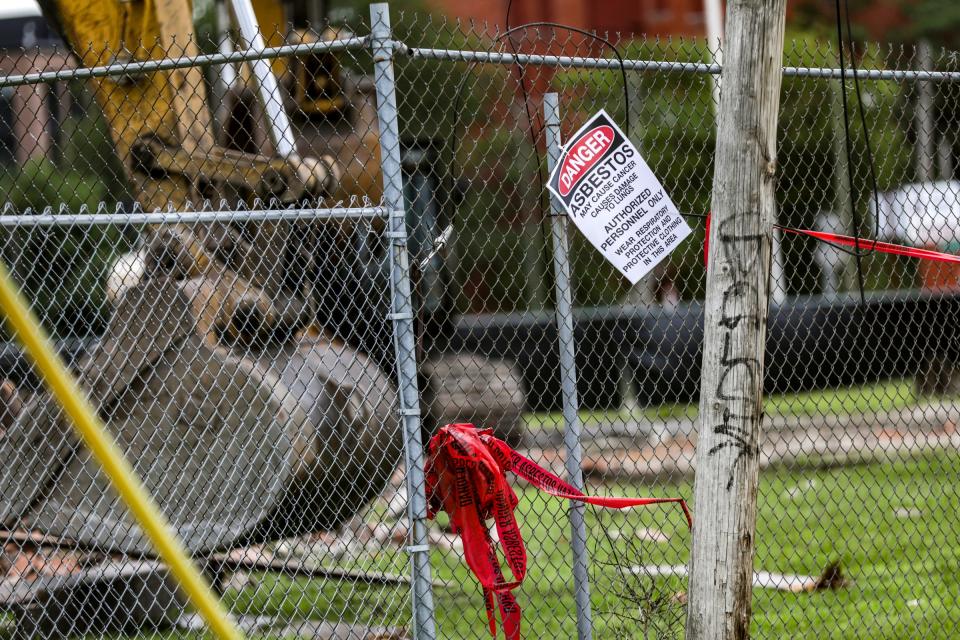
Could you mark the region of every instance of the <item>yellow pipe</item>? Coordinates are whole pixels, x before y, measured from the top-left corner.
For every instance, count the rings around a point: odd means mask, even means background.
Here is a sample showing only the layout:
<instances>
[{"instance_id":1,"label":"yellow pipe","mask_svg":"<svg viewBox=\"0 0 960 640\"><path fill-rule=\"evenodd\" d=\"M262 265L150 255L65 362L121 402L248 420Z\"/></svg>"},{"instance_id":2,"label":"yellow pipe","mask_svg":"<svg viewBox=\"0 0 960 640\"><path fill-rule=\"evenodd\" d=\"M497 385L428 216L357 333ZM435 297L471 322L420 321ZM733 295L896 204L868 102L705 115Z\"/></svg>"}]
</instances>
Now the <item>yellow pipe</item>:
<instances>
[{"instance_id":1,"label":"yellow pipe","mask_svg":"<svg viewBox=\"0 0 960 640\"><path fill-rule=\"evenodd\" d=\"M54 349L39 322L33 314L12 280L5 264L0 260L0 307L51 391L113 484L114 488L150 539L162 559L166 562L181 588L207 623L215 636L224 640L242 640L243 636L229 614L213 593L200 573L192 563L169 523L145 488Z\"/></svg>"}]
</instances>

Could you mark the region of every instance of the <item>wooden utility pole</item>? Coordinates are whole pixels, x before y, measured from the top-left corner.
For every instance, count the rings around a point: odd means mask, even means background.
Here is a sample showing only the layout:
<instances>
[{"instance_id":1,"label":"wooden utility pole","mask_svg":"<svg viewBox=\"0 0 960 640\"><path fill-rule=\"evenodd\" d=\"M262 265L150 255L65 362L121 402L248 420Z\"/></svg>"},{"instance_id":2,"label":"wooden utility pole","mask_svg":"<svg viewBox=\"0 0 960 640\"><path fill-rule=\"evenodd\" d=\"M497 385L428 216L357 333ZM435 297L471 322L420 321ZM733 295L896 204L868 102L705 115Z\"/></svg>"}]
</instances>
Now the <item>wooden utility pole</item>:
<instances>
[{"instance_id":1,"label":"wooden utility pole","mask_svg":"<svg viewBox=\"0 0 960 640\"><path fill-rule=\"evenodd\" d=\"M736 640L748 638L750 619L765 343L775 201L777 119L781 81L786 0L729 0L727 6L724 63L716 152L706 296L705 335L700 410L701 421L696 454L695 503L686 635L689 640Z\"/></svg>"}]
</instances>

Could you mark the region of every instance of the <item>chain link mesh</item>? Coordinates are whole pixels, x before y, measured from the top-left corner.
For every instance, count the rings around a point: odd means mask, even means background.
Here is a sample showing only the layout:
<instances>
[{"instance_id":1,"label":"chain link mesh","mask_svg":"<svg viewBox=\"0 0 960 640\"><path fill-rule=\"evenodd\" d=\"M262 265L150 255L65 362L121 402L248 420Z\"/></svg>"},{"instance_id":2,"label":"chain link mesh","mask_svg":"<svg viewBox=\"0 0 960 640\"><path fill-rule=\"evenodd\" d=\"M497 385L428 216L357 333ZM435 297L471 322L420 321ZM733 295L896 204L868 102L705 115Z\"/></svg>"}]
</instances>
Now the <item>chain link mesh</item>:
<instances>
[{"instance_id":1,"label":"chain link mesh","mask_svg":"<svg viewBox=\"0 0 960 640\"><path fill-rule=\"evenodd\" d=\"M251 636L335 638L411 638L410 527L400 413L389 250L369 25L361 21L312 32L262 27L268 55L250 53L234 32L189 42L150 32L140 46L79 43L68 16L61 20L68 44L54 36L0 57L0 254L136 468L214 585ZM626 87L610 47L581 34L541 25L504 37L493 27L395 13L393 29L404 201L409 238L423 441L449 421L483 424L544 467L564 476L565 448L543 114L543 93L558 91L563 138L602 107L625 129L696 232L649 276L632 288L574 231L570 247L584 472L589 494L691 496L703 332L703 216L710 209L717 106L711 52L700 42L610 36L626 62ZM859 260L808 237L778 236L772 273L752 628L755 637L950 637L957 622L957 449L960 274L953 266L869 252ZM777 206L780 225L850 234L958 253L957 60L953 54L872 45L860 51L861 95L832 76L836 47L803 39L787 45L780 107ZM0 636L196 637L203 629L12 338L5 333L0 362L0 526ZM682 637L690 535L672 508L586 512L594 638ZM518 595L527 637L571 637L577 632L568 505L516 480L518 515L531 566ZM463 545L442 513L428 528L438 638L484 638L488 632L480 589L464 562ZM289 116L298 154L279 159L270 101ZM266 59L281 88L263 101L250 60ZM844 148L842 93L865 110L865 129L851 108L849 160Z\"/></svg>"}]
</instances>

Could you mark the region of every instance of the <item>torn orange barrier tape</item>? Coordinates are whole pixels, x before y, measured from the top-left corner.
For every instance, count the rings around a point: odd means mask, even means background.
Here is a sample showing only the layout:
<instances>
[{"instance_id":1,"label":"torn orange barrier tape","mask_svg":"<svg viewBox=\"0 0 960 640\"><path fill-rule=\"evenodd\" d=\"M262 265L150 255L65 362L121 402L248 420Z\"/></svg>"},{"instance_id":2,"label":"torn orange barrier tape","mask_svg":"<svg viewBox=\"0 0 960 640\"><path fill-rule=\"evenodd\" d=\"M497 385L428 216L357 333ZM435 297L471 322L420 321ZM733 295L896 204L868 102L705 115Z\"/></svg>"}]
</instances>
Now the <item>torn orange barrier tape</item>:
<instances>
[{"instance_id":1,"label":"torn orange barrier tape","mask_svg":"<svg viewBox=\"0 0 960 640\"><path fill-rule=\"evenodd\" d=\"M557 497L615 509L664 503L679 503L689 526L693 524L685 501L680 498L636 498L587 496L565 481L519 453L494 436L491 429L479 429L471 424L452 424L442 427L429 443L429 456L426 466L426 486L431 518L441 510L447 512L455 532L461 534L466 562L481 584L491 634L496 636L494 599L499 608L502 626L507 640L518 640L520 636L520 608L512 591L522 584L526 571L526 551L514 512L518 499L506 479L505 473L510 470L544 492ZM514 580L508 582L503 574L486 520L494 519L503 553Z\"/></svg>"},{"instance_id":2,"label":"torn orange barrier tape","mask_svg":"<svg viewBox=\"0 0 960 640\"><path fill-rule=\"evenodd\" d=\"M189 558L187 553L166 519L105 427L84 394L55 351L37 319L15 286L5 265L0 261L0 310L40 373L46 385L110 480L117 493L127 506L170 569L178 584L207 623L215 636L225 640L240 640L244 637L233 620Z\"/></svg>"}]
</instances>

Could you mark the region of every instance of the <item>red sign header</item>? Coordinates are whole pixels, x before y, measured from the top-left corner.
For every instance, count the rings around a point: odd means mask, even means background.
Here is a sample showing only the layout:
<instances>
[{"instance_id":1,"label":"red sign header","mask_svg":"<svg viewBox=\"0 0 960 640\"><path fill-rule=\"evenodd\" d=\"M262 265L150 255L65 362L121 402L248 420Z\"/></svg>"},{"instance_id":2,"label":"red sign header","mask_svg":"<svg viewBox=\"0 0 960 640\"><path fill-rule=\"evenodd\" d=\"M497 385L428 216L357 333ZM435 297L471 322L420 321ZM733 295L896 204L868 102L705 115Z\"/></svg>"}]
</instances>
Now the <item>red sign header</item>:
<instances>
[{"instance_id":1,"label":"red sign header","mask_svg":"<svg viewBox=\"0 0 960 640\"><path fill-rule=\"evenodd\" d=\"M577 182L596 164L613 143L614 133L612 127L605 125L600 125L587 132L574 144L566 155L559 173L559 191L562 197L568 195Z\"/></svg>"}]
</instances>

